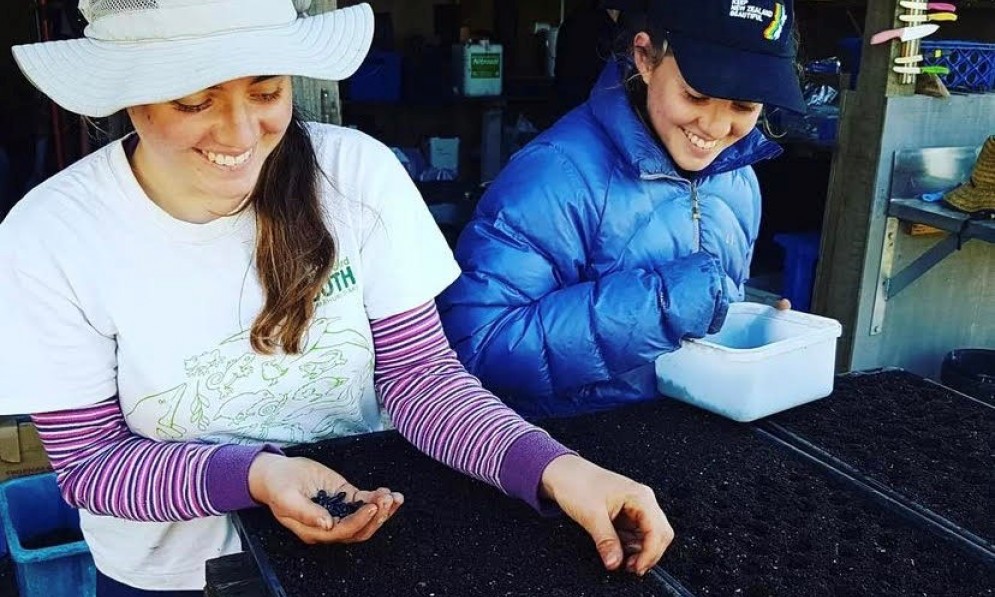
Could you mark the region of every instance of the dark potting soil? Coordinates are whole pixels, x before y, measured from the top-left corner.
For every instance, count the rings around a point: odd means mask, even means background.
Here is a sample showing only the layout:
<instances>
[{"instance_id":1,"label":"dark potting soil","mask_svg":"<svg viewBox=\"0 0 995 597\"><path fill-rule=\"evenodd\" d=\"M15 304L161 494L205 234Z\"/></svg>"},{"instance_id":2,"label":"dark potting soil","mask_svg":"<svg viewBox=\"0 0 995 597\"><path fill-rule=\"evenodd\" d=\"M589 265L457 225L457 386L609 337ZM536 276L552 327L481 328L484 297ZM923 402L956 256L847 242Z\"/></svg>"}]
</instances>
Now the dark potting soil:
<instances>
[{"instance_id":1,"label":"dark potting soil","mask_svg":"<svg viewBox=\"0 0 995 597\"><path fill-rule=\"evenodd\" d=\"M311 457L334 468L357 486L371 488L386 486L405 494L405 505L370 541L356 545L306 546L276 522L265 508L238 513L249 535L261 545L282 587L290 597L348 596L352 595L464 597L512 596L533 597L663 596L667 594L655 578L605 572L590 537L565 517L542 518L529 507L484 484L465 477L421 455L394 432L340 440L291 449L288 454Z\"/></svg>"},{"instance_id":2,"label":"dark potting soil","mask_svg":"<svg viewBox=\"0 0 995 597\"><path fill-rule=\"evenodd\" d=\"M40 534L27 537L21 539L21 544L24 549L40 549L58 546L81 541L84 540L81 532L78 528L74 529L63 528Z\"/></svg>"},{"instance_id":3,"label":"dark potting soil","mask_svg":"<svg viewBox=\"0 0 995 597\"><path fill-rule=\"evenodd\" d=\"M775 416L771 420L812 443L867 475L995 544L995 409L966 398L908 372L887 371L878 373L837 377L833 396Z\"/></svg>"},{"instance_id":4,"label":"dark potting soil","mask_svg":"<svg viewBox=\"0 0 995 597\"><path fill-rule=\"evenodd\" d=\"M995 572L831 478L818 467L755 435L749 428L675 402L663 401L605 414L547 422L546 427L581 454L654 487L679 536L660 565L698 595L793 595L958 596L995 595ZM425 458L392 433L327 443L293 451L323 461L364 487L389 486L406 494L406 504L375 538L362 546L303 546L261 509L242 514L251 534L261 543L289 596L376 594L381 595L462 595L473 582L473 595L598 595L663 594L651 582L602 573L588 536L566 519L541 519L526 508Z\"/></svg>"},{"instance_id":5,"label":"dark potting soil","mask_svg":"<svg viewBox=\"0 0 995 597\"><path fill-rule=\"evenodd\" d=\"M732 422L668 399L611 413L550 422L544 426L558 438L592 460L653 487L678 536L659 565L697 595L746 596L963 596L995 595L995 571L951 548L947 543L868 500L850 486L826 474L822 468L759 436L748 426Z\"/></svg>"}]
</instances>

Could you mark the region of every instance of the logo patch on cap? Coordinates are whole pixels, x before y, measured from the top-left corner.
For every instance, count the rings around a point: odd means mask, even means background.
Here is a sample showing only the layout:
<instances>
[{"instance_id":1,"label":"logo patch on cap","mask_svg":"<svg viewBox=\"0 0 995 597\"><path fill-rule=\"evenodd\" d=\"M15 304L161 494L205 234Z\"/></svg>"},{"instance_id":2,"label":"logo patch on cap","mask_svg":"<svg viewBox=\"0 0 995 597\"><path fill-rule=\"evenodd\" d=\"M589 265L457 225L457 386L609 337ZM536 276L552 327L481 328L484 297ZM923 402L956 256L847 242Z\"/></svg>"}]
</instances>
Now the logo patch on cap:
<instances>
[{"instance_id":1,"label":"logo patch on cap","mask_svg":"<svg viewBox=\"0 0 995 597\"><path fill-rule=\"evenodd\" d=\"M774 15L773 15L771 24L764 30L764 37L769 40L775 40L779 39L783 31L784 26L787 19L784 7L781 3L775 3Z\"/></svg>"},{"instance_id":2,"label":"logo patch on cap","mask_svg":"<svg viewBox=\"0 0 995 597\"><path fill-rule=\"evenodd\" d=\"M763 38L774 41L780 38L787 20L787 15L783 3L774 3L773 8L768 8L754 4L749 0L731 0L729 16L733 18L748 20L767 25L763 32Z\"/></svg>"}]
</instances>

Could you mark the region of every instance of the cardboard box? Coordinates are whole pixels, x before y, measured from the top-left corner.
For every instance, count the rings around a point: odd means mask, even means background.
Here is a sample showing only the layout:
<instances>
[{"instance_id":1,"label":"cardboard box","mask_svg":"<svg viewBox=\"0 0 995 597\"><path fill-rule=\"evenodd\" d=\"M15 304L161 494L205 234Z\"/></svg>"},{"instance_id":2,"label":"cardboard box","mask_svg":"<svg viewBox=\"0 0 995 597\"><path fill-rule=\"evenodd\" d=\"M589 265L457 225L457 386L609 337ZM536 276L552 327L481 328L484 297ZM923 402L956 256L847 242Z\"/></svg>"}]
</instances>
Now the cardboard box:
<instances>
[{"instance_id":1,"label":"cardboard box","mask_svg":"<svg viewBox=\"0 0 995 597\"><path fill-rule=\"evenodd\" d=\"M47 472L52 470L51 466L35 427L32 423L21 421L13 417L1 417L0 422L0 481L22 476Z\"/></svg>"},{"instance_id":2,"label":"cardboard box","mask_svg":"<svg viewBox=\"0 0 995 597\"><path fill-rule=\"evenodd\" d=\"M451 170L457 173L459 172L459 149L460 141L459 137L451 138L432 137L427 140L425 152L428 158L429 165L434 168Z\"/></svg>"},{"instance_id":3,"label":"cardboard box","mask_svg":"<svg viewBox=\"0 0 995 597\"><path fill-rule=\"evenodd\" d=\"M945 234L945 231L928 225L915 223L907 223L906 221L905 225L907 233L912 236L934 235Z\"/></svg>"}]
</instances>

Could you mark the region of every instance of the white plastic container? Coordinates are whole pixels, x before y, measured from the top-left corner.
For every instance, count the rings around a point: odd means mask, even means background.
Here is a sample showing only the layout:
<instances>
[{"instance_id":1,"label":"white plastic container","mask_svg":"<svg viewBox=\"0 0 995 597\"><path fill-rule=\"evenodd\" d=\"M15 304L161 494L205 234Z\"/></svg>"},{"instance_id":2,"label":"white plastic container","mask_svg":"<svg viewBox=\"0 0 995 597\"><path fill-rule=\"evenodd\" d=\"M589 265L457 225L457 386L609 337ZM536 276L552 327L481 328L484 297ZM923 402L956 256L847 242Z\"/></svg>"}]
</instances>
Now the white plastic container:
<instances>
[{"instance_id":1,"label":"white plastic container","mask_svg":"<svg viewBox=\"0 0 995 597\"><path fill-rule=\"evenodd\" d=\"M719 333L700 339L685 341L680 349L659 357L656 363L658 389L662 394L741 422L751 421L830 395L833 389L836 342L842 331L841 325L835 320L796 311L779 311L770 306L744 302L731 305L725 324Z\"/></svg>"},{"instance_id":2,"label":"white plastic container","mask_svg":"<svg viewBox=\"0 0 995 597\"><path fill-rule=\"evenodd\" d=\"M503 68L503 49L501 44L494 44L485 39L479 42L453 46L452 52L455 86L457 91L460 95L469 97L486 96L497 96L502 94Z\"/></svg>"}]
</instances>

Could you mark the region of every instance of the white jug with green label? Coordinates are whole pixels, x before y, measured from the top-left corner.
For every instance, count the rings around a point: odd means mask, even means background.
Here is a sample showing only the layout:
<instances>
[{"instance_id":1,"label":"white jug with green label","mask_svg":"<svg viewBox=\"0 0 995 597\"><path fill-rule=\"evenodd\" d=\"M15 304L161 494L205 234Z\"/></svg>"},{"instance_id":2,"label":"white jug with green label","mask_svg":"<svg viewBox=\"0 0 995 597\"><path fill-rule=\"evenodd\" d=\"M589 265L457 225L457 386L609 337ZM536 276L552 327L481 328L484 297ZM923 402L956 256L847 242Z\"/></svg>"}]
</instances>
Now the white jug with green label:
<instances>
[{"instance_id":1,"label":"white jug with green label","mask_svg":"<svg viewBox=\"0 0 995 597\"><path fill-rule=\"evenodd\" d=\"M476 97L481 96L497 96L502 94L503 62L503 50L501 44L492 44L486 39L465 44L453 46L454 79L457 93L464 96Z\"/></svg>"}]
</instances>

